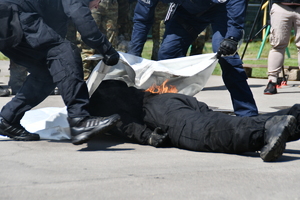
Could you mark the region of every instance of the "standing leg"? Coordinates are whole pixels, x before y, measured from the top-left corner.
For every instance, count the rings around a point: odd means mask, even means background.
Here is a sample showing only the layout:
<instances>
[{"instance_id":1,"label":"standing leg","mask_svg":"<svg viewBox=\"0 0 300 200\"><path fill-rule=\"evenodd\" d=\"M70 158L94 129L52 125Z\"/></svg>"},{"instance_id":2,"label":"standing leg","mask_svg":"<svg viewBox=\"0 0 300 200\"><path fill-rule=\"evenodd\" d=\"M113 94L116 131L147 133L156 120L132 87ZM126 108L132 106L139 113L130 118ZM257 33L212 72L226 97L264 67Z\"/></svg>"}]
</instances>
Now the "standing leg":
<instances>
[{"instance_id":1,"label":"standing leg","mask_svg":"<svg viewBox=\"0 0 300 200\"><path fill-rule=\"evenodd\" d=\"M237 116L256 116L258 113L257 107L251 90L247 82L247 76L245 72L243 67L242 62L238 54L231 56L221 57L219 61L222 71L222 77L225 85L230 93L234 111ZM227 16L226 12L219 11L219 15L215 15L212 24L213 36L212 40L213 50L215 52L218 50L221 42L224 38L226 34L227 30Z\"/></svg>"},{"instance_id":2,"label":"standing leg","mask_svg":"<svg viewBox=\"0 0 300 200\"><path fill-rule=\"evenodd\" d=\"M20 121L23 116L24 116L25 112L31 109L37 105L47 97L54 89L55 85L45 63L41 62L36 58L31 58L30 55L38 56L39 52L33 52L29 49L25 51L21 51L18 46L16 48L3 51L4 54L11 59L17 64L26 67L30 73L25 81L19 91L14 98L3 107L1 111L0 122L0 134L7 136L15 140L20 140L24 141L29 140L39 140L40 138L38 134L30 133L21 126Z\"/></svg>"},{"instance_id":3,"label":"standing leg","mask_svg":"<svg viewBox=\"0 0 300 200\"><path fill-rule=\"evenodd\" d=\"M300 70L300 8L299 6L295 9L294 18L294 22L295 26L294 24L295 38L295 44L297 48L298 66Z\"/></svg>"},{"instance_id":4,"label":"standing leg","mask_svg":"<svg viewBox=\"0 0 300 200\"><path fill-rule=\"evenodd\" d=\"M50 73L53 77L54 82L57 83L57 86L60 91L68 112L68 120L71 130L72 143L76 145L83 144L97 134L104 133L114 126L120 120L120 116L116 114L106 117L91 117L89 111L89 96L86 83L83 79L82 61L80 55L79 49L75 46L72 46L70 42L66 41L52 48L48 52L47 59Z\"/></svg>"},{"instance_id":5,"label":"standing leg","mask_svg":"<svg viewBox=\"0 0 300 200\"><path fill-rule=\"evenodd\" d=\"M21 119L24 115L26 111L30 110L41 102L52 92L55 87L55 84L48 69L45 61L43 62L38 59L40 52L36 52L29 49L24 50L25 48L24 46L20 46L13 49L3 51L4 54L11 59L17 64L26 67L26 68L30 74L28 75L26 80L23 84L19 91L14 98L3 107L1 111L1 116L11 124L19 124ZM36 56L36 58L30 57L30 55Z\"/></svg>"},{"instance_id":6,"label":"standing leg","mask_svg":"<svg viewBox=\"0 0 300 200\"><path fill-rule=\"evenodd\" d=\"M80 55L79 49L74 45L67 41L66 41L52 48L48 51L47 60L49 67L50 72L53 77L53 81L58 84L56 85L60 91L63 98L64 102L67 107L69 117L84 117L89 116L88 108L89 98L86 84L83 78L82 61Z\"/></svg>"},{"instance_id":7,"label":"standing leg","mask_svg":"<svg viewBox=\"0 0 300 200\"><path fill-rule=\"evenodd\" d=\"M285 49L288 47L292 27L293 25L293 9L288 6L274 3L271 10L270 14L271 22L271 29L269 39L270 39L270 43L272 47L269 52L268 61L268 84L265 90L264 89L264 94L277 94L276 84L277 86L277 79L282 67L284 63Z\"/></svg>"}]
</instances>

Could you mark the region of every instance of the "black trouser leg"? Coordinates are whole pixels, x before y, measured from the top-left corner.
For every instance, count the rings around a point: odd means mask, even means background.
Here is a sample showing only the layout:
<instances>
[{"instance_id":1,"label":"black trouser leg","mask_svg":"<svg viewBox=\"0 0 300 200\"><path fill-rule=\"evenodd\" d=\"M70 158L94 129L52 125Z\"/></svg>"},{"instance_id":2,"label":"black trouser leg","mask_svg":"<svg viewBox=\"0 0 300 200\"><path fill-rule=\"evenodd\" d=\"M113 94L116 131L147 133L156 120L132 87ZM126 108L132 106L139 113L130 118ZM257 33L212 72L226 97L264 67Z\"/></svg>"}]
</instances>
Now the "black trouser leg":
<instances>
[{"instance_id":1,"label":"black trouser leg","mask_svg":"<svg viewBox=\"0 0 300 200\"><path fill-rule=\"evenodd\" d=\"M292 132L289 138L288 137L288 142L292 141L299 140L300 136L300 104L294 104L291 108L283 109L276 112L264 114L262 115L267 116L284 115L291 115L295 117L297 121L297 128L295 132L293 134Z\"/></svg>"},{"instance_id":2,"label":"black trouser leg","mask_svg":"<svg viewBox=\"0 0 300 200\"><path fill-rule=\"evenodd\" d=\"M172 143L174 146L186 149L198 151L227 152L225 153L237 153L260 150L264 144L264 125L269 116L243 117L237 117L228 115L220 112L216 112L209 109L206 104L197 101L195 98L183 95L175 94L166 94L153 97L144 104L145 116L145 122L151 127L161 127L163 131L168 133Z\"/></svg>"},{"instance_id":3,"label":"black trouser leg","mask_svg":"<svg viewBox=\"0 0 300 200\"><path fill-rule=\"evenodd\" d=\"M199 151L225 152L228 153L239 153L260 150L264 144L264 129L265 121L270 117L237 117L218 112L210 111L203 113L191 114L195 116L186 120L181 132L181 134L178 143L179 147Z\"/></svg>"},{"instance_id":4,"label":"black trouser leg","mask_svg":"<svg viewBox=\"0 0 300 200\"><path fill-rule=\"evenodd\" d=\"M1 116L9 122L18 124L23 116L24 116L25 112L31 109L40 103L52 92L56 85L55 84L46 65L46 62L39 59L42 52L36 52L32 49L28 49L24 46L20 46L20 47L3 51L4 54L18 64L23 66L27 68L30 73L19 91L14 98L3 107L1 111Z\"/></svg>"},{"instance_id":5,"label":"black trouser leg","mask_svg":"<svg viewBox=\"0 0 300 200\"><path fill-rule=\"evenodd\" d=\"M50 49L47 56L47 60L50 72L53 77L53 81L56 83L58 88L67 107L69 117L82 117L89 116L88 108L89 100L89 96L87 87L86 83L83 79L83 72L82 61L80 55L79 49L71 44L70 42L66 41Z\"/></svg>"}]
</instances>

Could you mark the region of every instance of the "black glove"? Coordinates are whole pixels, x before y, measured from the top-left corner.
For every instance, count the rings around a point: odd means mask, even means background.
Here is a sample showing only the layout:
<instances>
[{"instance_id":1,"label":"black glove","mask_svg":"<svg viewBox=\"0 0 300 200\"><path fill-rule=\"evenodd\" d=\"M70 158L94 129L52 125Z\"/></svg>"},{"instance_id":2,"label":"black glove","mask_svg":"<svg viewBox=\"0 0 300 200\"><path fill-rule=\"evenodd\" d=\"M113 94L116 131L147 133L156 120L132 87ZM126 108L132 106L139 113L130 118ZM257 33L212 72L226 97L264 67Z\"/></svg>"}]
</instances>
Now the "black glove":
<instances>
[{"instance_id":1,"label":"black glove","mask_svg":"<svg viewBox=\"0 0 300 200\"><path fill-rule=\"evenodd\" d=\"M167 142L168 138L168 133L163 133L163 131L159 127L155 129L150 135L150 136L148 140L148 144L155 147L160 147L164 146Z\"/></svg>"},{"instance_id":2,"label":"black glove","mask_svg":"<svg viewBox=\"0 0 300 200\"><path fill-rule=\"evenodd\" d=\"M112 47L102 56L104 56L103 58L103 62L107 65L112 66L117 64L119 60L119 53Z\"/></svg>"},{"instance_id":3,"label":"black glove","mask_svg":"<svg viewBox=\"0 0 300 200\"><path fill-rule=\"evenodd\" d=\"M218 51L218 55L222 55L226 56L233 55L237 50L238 42L231 37L232 38L224 39L220 44L220 46Z\"/></svg>"}]
</instances>

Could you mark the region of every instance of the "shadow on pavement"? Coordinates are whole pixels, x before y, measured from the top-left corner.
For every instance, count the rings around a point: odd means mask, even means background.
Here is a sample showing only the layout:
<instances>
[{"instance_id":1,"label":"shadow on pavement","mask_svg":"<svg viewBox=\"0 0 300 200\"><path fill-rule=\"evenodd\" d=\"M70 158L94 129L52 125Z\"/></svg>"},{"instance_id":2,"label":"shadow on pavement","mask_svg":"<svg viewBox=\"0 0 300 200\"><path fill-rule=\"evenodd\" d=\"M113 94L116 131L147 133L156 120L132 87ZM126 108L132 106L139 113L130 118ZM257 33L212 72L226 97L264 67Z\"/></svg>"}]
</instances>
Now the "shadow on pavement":
<instances>
[{"instance_id":1,"label":"shadow on pavement","mask_svg":"<svg viewBox=\"0 0 300 200\"><path fill-rule=\"evenodd\" d=\"M80 149L79 151L121 151L136 150L133 148L109 148L120 144L128 143L132 143L131 141L126 139L127 138L123 138L111 135L105 134L101 135L100 135L93 138L87 143L87 147L85 148Z\"/></svg>"},{"instance_id":2,"label":"shadow on pavement","mask_svg":"<svg viewBox=\"0 0 300 200\"><path fill-rule=\"evenodd\" d=\"M291 161L298 160L300 159L300 150L296 150L286 149L281 157L277 160L273 162L270 163L281 162L287 162ZM240 154L238 155L243 156L256 157L260 157L260 154L256 152L245 152L247 153ZM295 156L287 155L285 154L299 154L299 156Z\"/></svg>"}]
</instances>

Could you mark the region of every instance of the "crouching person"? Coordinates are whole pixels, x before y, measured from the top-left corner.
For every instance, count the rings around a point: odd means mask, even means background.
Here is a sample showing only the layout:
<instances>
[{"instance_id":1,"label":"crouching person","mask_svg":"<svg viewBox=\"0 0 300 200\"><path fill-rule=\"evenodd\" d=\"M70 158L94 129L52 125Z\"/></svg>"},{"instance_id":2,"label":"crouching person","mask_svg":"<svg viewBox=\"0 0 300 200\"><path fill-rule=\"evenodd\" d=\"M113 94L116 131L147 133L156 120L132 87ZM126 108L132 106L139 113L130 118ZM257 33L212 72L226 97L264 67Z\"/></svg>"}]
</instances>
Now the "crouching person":
<instances>
[{"instance_id":1,"label":"crouching person","mask_svg":"<svg viewBox=\"0 0 300 200\"><path fill-rule=\"evenodd\" d=\"M83 78L82 60L78 48L65 39L68 21L72 20L80 33L84 42L92 48L96 49L104 56L103 62L108 65L116 65L119 59L119 55L105 37L99 30L91 14L90 9L96 8L99 4L100 0L47 0L43 1L33 0L0 0L0 20L1 24L0 37L0 51L14 62L27 68L29 74L25 82L15 97L2 108L0 115L0 134L7 136L15 140L27 141L40 139L39 135L34 133L30 133L21 126L20 121L26 112L40 103L57 87L60 91L68 112L68 119L71 131L72 143L76 145L84 143L96 134L105 132L111 128L119 121L120 117L118 114L113 114L106 117L94 117L89 114L89 96L87 86Z\"/></svg>"},{"instance_id":2,"label":"crouching person","mask_svg":"<svg viewBox=\"0 0 300 200\"><path fill-rule=\"evenodd\" d=\"M109 133L125 135L141 144L147 144L158 147L164 146L170 144L175 147L196 151L229 153L238 154L246 152L251 152L260 151L261 158L265 161L273 161L279 158L283 154L287 141L299 140L300 136L300 132L296 127L300 127L300 105L295 105L290 109L283 110L279 112L251 117L239 117L233 116L220 112L212 111L205 103L197 101L197 99L193 97L181 94L174 94L170 93L162 94L154 94L137 89L132 87L128 87L123 81L103 81L91 98L92 115L108 115L112 113L116 113L120 114L122 123L118 124L116 128L112 129Z\"/></svg>"}]
</instances>

